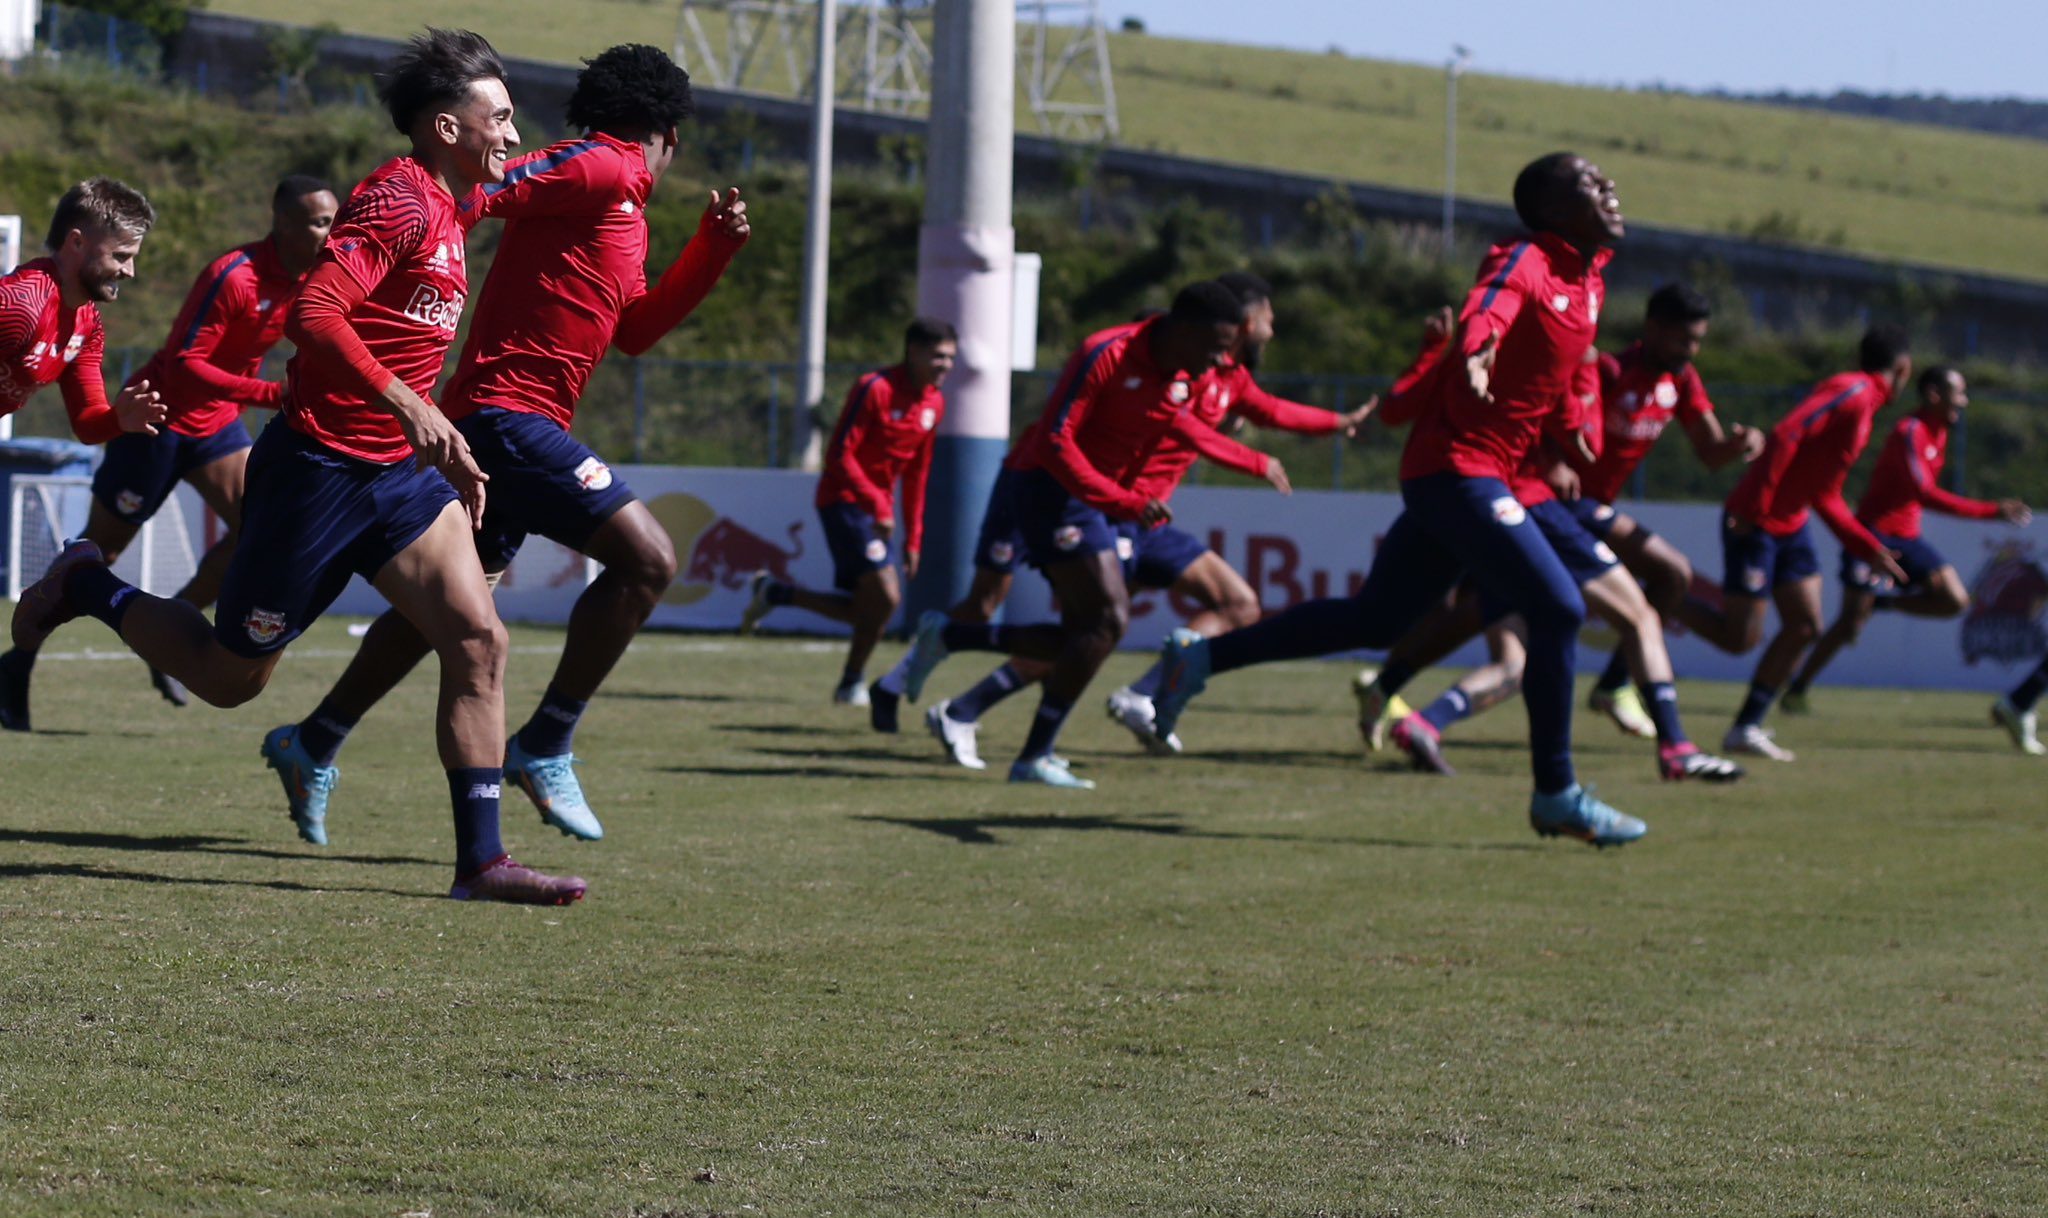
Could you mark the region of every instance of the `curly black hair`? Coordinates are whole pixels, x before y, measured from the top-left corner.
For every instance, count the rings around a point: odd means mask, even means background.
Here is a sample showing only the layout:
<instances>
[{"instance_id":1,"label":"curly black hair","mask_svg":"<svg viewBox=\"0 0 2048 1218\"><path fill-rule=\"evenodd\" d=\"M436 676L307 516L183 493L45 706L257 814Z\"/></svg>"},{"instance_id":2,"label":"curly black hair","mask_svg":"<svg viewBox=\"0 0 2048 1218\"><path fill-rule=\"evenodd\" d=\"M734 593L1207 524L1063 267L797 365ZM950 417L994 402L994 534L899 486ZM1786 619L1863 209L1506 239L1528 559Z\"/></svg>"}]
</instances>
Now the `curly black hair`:
<instances>
[{"instance_id":1,"label":"curly black hair","mask_svg":"<svg viewBox=\"0 0 2048 1218\"><path fill-rule=\"evenodd\" d=\"M626 138L638 138L668 130L695 112L688 74L660 49L645 44L627 44L611 47L585 63L565 109L565 119L572 128Z\"/></svg>"}]
</instances>

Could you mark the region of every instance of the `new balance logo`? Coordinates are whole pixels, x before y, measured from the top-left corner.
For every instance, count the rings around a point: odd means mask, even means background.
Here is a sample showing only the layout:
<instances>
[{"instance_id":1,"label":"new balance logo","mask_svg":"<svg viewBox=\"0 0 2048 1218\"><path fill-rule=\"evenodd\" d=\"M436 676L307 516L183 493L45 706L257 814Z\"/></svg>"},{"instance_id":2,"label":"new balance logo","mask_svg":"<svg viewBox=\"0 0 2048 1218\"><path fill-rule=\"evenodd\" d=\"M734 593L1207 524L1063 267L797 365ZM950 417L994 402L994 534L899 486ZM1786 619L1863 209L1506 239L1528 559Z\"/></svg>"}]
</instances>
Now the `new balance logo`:
<instances>
[{"instance_id":1,"label":"new balance logo","mask_svg":"<svg viewBox=\"0 0 2048 1218\"><path fill-rule=\"evenodd\" d=\"M472 785L468 793L468 799L478 799L499 800L501 793L501 784L478 783Z\"/></svg>"}]
</instances>

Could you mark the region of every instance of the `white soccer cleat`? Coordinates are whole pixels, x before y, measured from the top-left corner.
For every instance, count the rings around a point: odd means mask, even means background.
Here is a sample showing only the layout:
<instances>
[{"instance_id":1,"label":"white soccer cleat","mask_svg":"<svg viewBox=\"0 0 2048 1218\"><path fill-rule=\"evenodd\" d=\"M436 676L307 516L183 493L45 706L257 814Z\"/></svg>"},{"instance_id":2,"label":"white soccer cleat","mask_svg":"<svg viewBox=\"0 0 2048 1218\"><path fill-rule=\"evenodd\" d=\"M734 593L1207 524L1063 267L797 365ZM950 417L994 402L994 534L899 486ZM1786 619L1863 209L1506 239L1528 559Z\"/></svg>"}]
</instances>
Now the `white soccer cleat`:
<instances>
[{"instance_id":1,"label":"white soccer cleat","mask_svg":"<svg viewBox=\"0 0 2048 1218\"><path fill-rule=\"evenodd\" d=\"M1722 745L1724 752L1753 755L1780 762L1793 762L1796 757L1794 752L1777 744L1771 732L1759 726L1739 724L1731 727L1725 736Z\"/></svg>"},{"instance_id":2,"label":"white soccer cleat","mask_svg":"<svg viewBox=\"0 0 2048 1218\"><path fill-rule=\"evenodd\" d=\"M773 607L769 600L769 590L775 582L769 571L761 570L753 573L749 578L750 599L742 614L738 629L743 636L753 634L761 621Z\"/></svg>"},{"instance_id":3,"label":"white soccer cleat","mask_svg":"<svg viewBox=\"0 0 2048 1218\"><path fill-rule=\"evenodd\" d=\"M2048 754L2048 748L2037 738L2037 714L2034 710L2021 711L2013 705L2008 697L2002 696L1991 706L1991 718L1994 723L2004 728L2017 748L2026 755L2037 756Z\"/></svg>"},{"instance_id":4,"label":"white soccer cleat","mask_svg":"<svg viewBox=\"0 0 2048 1218\"><path fill-rule=\"evenodd\" d=\"M1106 709L1110 718L1130 731L1144 750L1154 756L1174 756L1183 752L1183 745L1175 733L1161 738L1155 731L1155 713L1152 699L1125 686L1113 692L1107 700Z\"/></svg>"},{"instance_id":5,"label":"white soccer cleat","mask_svg":"<svg viewBox=\"0 0 2048 1218\"><path fill-rule=\"evenodd\" d=\"M1626 685L1612 692L1594 689L1589 696L1589 709L1606 715L1624 735L1653 740L1657 734L1655 724L1646 711L1639 692L1633 685Z\"/></svg>"},{"instance_id":6,"label":"white soccer cleat","mask_svg":"<svg viewBox=\"0 0 2048 1218\"><path fill-rule=\"evenodd\" d=\"M950 760L956 764L972 770L987 769L985 761L978 754L978 724L952 720L946 713L950 705L950 700L943 700L928 709L925 716L928 731L941 745Z\"/></svg>"},{"instance_id":7,"label":"white soccer cleat","mask_svg":"<svg viewBox=\"0 0 2048 1218\"><path fill-rule=\"evenodd\" d=\"M864 709L870 707L870 697L865 681L860 679L842 681L835 689L832 698L833 704Z\"/></svg>"}]
</instances>

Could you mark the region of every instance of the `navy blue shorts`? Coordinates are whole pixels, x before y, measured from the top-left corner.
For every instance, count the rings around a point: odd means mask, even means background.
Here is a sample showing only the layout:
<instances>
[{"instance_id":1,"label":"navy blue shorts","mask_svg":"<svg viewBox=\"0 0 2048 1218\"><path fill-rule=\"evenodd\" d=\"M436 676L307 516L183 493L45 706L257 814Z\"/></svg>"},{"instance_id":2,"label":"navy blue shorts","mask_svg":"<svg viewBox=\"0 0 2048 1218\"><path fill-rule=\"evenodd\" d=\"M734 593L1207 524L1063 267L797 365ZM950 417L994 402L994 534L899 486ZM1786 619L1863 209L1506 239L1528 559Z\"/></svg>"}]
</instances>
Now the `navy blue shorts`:
<instances>
[{"instance_id":1,"label":"navy blue shorts","mask_svg":"<svg viewBox=\"0 0 2048 1218\"><path fill-rule=\"evenodd\" d=\"M1614 522L1620 514L1610 505L1584 497L1563 504L1580 525L1595 538L1603 542L1607 540Z\"/></svg>"},{"instance_id":2,"label":"navy blue shorts","mask_svg":"<svg viewBox=\"0 0 2048 1218\"><path fill-rule=\"evenodd\" d=\"M1006 466L1000 469L991 491L975 546L974 561L977 568L1006 576L1013 572L1023 549L1022 535L1016 520L1012 497L1015 472Z\"/></svg>"},{"instance_id":3,"label":"navy blue shorts","mask_svg":"<svg viewBox=\"0 0 2048 1218\"><path fill-rule=\"evenodd\" d=\"M854 504L836 503L818 508L825 540L832 558L834 587L842 591L852 591L867 573L888 568L890 561L891 544L883 535L872 514Z\"/></svg>"},{"instance_id":4,"label":"navy blue shorts","mask_svg":"<svg viewBox=\"0 0 2048 1218\"><path fill-rule=\"evenodd\" d=\"M1132 588L1165 590L1174 586L1188 567L1209 551L1208 547L1189 533L1169 525L1148 529L1134 522L1118 522L1118 555L1122 561L1127 585Z\"/></svg>"},{"instance_id":5,"label":"navy blue shorts","mask_svg":"<svg viewBox=\"0 0 2048 1218\"><path fill-rule=\"evenodd\" d=\"M92 483L93 498L126 522L139 524L153 517L181 480L190 472L251 447L251 437L238 419L209 437L189 437L164 428L155 437L142 433L126 433L108 442Z\"/></svg>"},{"instance_id":6,"label":"navy blue shorts","mask_svg":"<svg viewBox=\"0 0 2048 1218\"><path fill-rule=\"evenodd\" d=\"M1822 569L1806 524L1789 536L1779 537L1753 526L1737 526L1732 519L1724 516L1722 534L1724 557L1723 593L1732 596L1760 597L1779 586L1819 575Z\"/></svg>"},{"instance_id":7,"label":"navy blue shorts","mask_svg":"<svg viewBox=\"0 0 2048 1218\"><path fill-rule=\"evenodd\" d=\"M1922 587L1942 567L1950 565L1938 550L1920 538L1907 538L1873 531L1878 540L1897 555L1897 561L1910 578L1906 588ZM1840 580L1848 588L1880 594L1903 591L1894 587L1891 580L1873 571L1869 562L1844 549L1842 553Z\"/></svg>"},{"instance_id":8,"label":"navy blue shorts","mask_svg":"<svg viewBox=\"0 0 2048 1218\"><path fill-rule=\"evenodd\" d=\"M281 416L266 427L250 454L240 540L221 589L213 637L230 652L256 659L282 649L312 624L357 574L371 578L426 531L458 495L437 469L420 469L411 457L388 466L343 456L290 427Z\"/></svg>"},{"instance_id":9,"label":"navy blue shorts","mask_svg":"<svg viewBox=\"0 0 2048 1218\"><path fill-rule=\"evenodd\" d=\"M1604 576L1619 565L1619 561L1607 544L1587 528L1571 505L1552 499L1529 508L1528 513L1580 588Z\"/></svg>"},{"instance_id":10,"label":"navy blue shorts","mask_svg":"<svg viewBox=\"0 0 2048 1218\"><path fill-rule=\"evenodd\" d=\"M1026 560L1041 570L1054 563L1071 560L1089 553L1118 552L1117 527L1103 513L1071 495L1051 474L1043 470L1016 471L1011 483L1013 509L1024 543Z\"/></svg>"},{"instance_id":11,"label":"navy blue shorts","mask_svg":"<svg viewBox=\"0 0 2048 1218\"><path fill-rule=\"evenodd\" d=\"M476 533L477 552L486 572L507 568L529 534L537 534L582 553L594 533L620 509L637 498L633 491L592 451L547 417L529 412L486 407L456 422L480 468L488 475L483 528Z\"/></svg>"}]
</instances>

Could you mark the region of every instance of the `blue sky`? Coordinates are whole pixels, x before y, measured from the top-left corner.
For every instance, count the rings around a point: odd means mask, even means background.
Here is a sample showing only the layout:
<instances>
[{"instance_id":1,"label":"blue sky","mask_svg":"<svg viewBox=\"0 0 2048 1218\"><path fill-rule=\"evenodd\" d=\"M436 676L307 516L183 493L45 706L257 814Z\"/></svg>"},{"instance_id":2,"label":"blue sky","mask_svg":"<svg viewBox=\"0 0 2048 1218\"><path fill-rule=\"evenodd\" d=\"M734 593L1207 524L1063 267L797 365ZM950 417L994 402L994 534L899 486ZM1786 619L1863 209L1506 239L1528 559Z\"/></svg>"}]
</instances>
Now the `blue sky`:
<instances>
[{"instance_id":1,"label":"blue sky","mask_svg":"<svg viewBox=\"0 0 2048 1218\"><path fill-rule=\"evenodd\" d=\"M1356 56L1440 63L1454 42L1474 50L1473 70L1584 83L1634 85L1662 82L1693 90L1722 86L1737 91L1829 92L1839 87L1885 92L1938 92L1958 96L2019 96L2048 101L2048 74L2041 57L2048 40L2048 0L1919 0L1717 0L1713 3L1609 5L1463 0L1434 4L1352 0L1100 0L1112 28L1126 16L1140 17L1153 33L1318 50L1335 45Z\"/></svg>"}]
</instances>

